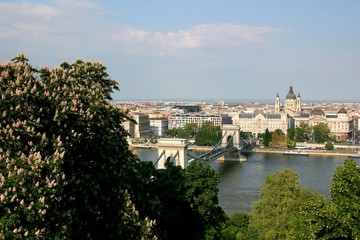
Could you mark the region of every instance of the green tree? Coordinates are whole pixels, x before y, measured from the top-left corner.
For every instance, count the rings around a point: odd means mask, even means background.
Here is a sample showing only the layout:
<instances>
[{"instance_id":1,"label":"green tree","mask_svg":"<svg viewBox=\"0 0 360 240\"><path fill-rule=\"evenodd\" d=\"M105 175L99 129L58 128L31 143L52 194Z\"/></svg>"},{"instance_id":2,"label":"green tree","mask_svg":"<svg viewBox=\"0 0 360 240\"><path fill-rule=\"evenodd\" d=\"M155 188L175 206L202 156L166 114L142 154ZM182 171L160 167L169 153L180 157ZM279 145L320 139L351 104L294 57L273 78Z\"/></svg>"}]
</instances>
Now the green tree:
<instances>
[{"instance_id":1,"label":"green tree","mask_svg":"<svg viewBox=\"0 0 360 240\"><path fill-rule=\"evenodd\" d=\"M0 64L0 91L1 97L0 112L2 116L0 124L0 239L13 239L27 237L55 236L49 229L54 227L48 220L48 215L56 213L55 209L58 204L59 192L65 185L65 177L61 171L65 150L59 134L49 136L42 128L41 116L44 112L41 108L43 102L48 102L42 82L34 77L36 72L28 63L28 59L23 55L18 55L11 62ZM56 230L56 236L62 237L67 235L61 229L70 218L64 217L63 222Z\"/></svg>"},{"instance_id":2,"label":"green tree","mask_svg":"<svg viewBox=\"0 0 360 240\"><path fill-rule=\"evenodd\" d=\"M168 129L167 131L167 135L170 137L177 137L178 135L178 128L171 128L173 129Z\"/></svg>"},{"instance_id":3,"label":"green tree","mask_svg":"<svg viewBox=\"0 0 360 240\"><path fill-rule=\"evenodd\" d=\"M185 197L185 187L184 178L185 170L178 166L176 166L172 163L167 163L164 170L163 168L153 172L151 180L147 186L149 193L148 199L158 199L158 205L153 208L146 207L145 211L152 219L156 219L156 225L154 229L155 234L161 239L177 239L181 236L187 239L193 239L193 236L200 226L194 222L194 218L193 213Z\"/></svg>"},{"instance_id":4,"label":"green tree","mask_svg":"<svg viewBox=\"0 0 360 240\"><path fill-rule=\"evenodd\" d=\"M195 140L196 144L201 145L202 145L212 146L218 143L221 139L222 135L221 128L218 126L214 126L212 122L206 122L202 124L202 125L199 129L196 136Z\"/></svg>"},{"instance_id":5,"label":"green tree","mask_svg":"<svg viewBox=\"0 0 360 240\"><path fill-rule=\"evenodd\" d=\"M246 239L246 235L248 230L248 228L250 221L250 214L241 212L238 212L234 214L227 220L225 225L221 232L221 239L228 240L237 240Z\"/></svg>"},{"instance_id":6,"label":"green tree","mask_svg":"<svg viewBox=\"0 0 360 240\"><path fill-rule=\"evenodd\" d=\"M295 135L296 133L294 128L290 128L292 129L288 129L287 132L287 138L291 140L295 140Z\"/></svg>"},{"instance_id":7,"label":"green tree","mask_svg":"<svg viewBox=\"0 0 360 240\"><path fill-rule=\"evenodd\" d=\"M182 128L178 128L178 133L177 137L182 138L188 139L189 137L189 136L186 131Z\"/></svg>"},{"instance_id":8,"label":"green tree","mask_svg":"<svg viewBox=\"0 0 360 240\"><path fill-rule=\"evenodd\" d=\"M265 131L264 136L264 145L265 147L269 147L271 142L271 136L272 138L270 131L269 132L268 127Z\"/></svg>"},{"instance_id":9,"label":"green tree","mask_svg":"<svg viewBox=\"0 0 360 240\"><path fill-rule=\"evenodd\" d=\"M320 123L314 126L313 127L313 134L315 142L320 143L327 141L329 138L330 130L327 124L325 123Z\"/></svg>"},{"instance_id":10,"label":"green tree","mask_svg":"<svg viewBox=\"0 0 360 240\"><path fill-rule=\"evenodd\" d=\"M199 230L203 230L204 236L200 239L219 239L221 230L226 219L226 216L221 207L218 206L218 190L217 186L220 181L220 175L213 170L210 166L202 162L195 161L190 164L186 170L185 179L185 185L186 191L185 193L186 199L194 213L198 216L197 221L201 224Z\"/></svg>"},{"instance_id":11,"label":"green tree","mask_svg":"<svg viewBox=\"0 0 360 240\"><path fill-rule=\"evenodd\" d=\"M296 142L293 140L286 138L286 145L288 149L294 149L296 146Z\"/></svg>"},{"instance_id":12,"label":"green tree","mask_svg":"<svg viewBox=\"0 0 360 240\"><path fill-rule=\"evenodd\" d=\"M287 131L286 140L286 145L288 149L294 149L296 147L295 134L295 130L293 127L292 129L288 129Z\"/></svg>"},{"instance_id":13,"label":"green tree","mask_svg":"<svg viewBox=\"0 0 360 240\"><path fill-rule=\"evenodd\" d=\"M161 239L219 239L221 228L226 219L226 215L218 205L218 191L217 186L220 180L219 174L214 171L210 166L203 163L194 161L189 165L187 169L183 169L179 166L176 166L172 163L167 163L165 169L157 170L152 176L152 180L148 186L150 189L150 197L159 200L159 206L148 212L150 217L156 220L155 233Z\"/></svg>"},{"instance_id":14,"label":"green tree","mask_svg":"<svg viewBox=\"0 0 360 240\"><path fill-rule=\"evenodd\" d=\"M186 137L187 139L191 138L195 138L196 134L198 130L198 125L195 123L187 123L189 124L185 124L184 129L185 132L187 137Z\"/></svg>"},{"instance_id":15,"label":"green tree","mask_svg":"<svg viewBox=\"0 0 360 240\"><path fill-rule=\"evenodd\" d=\"M184 128L176 128L168 129L167 134L168 136L173 137L185 138L187 139L194 138L198 130L198 128L197 124L193 123L187 123L189 124L185 124Z\"/></svg>"},{"instance_id":16,"label":"green tree","mask_svg":"<svg viewBox=\"0 0 360 240\"><path fill-rule=\"evenodd\" d=\"M295 139L298 141L306 141L310 140L312 131L312 127L307 123L305 122L301 122L295 129Z\"/></svg>"},{"instance_id":17,"label":"green tree","mask_svg":"<svg viewBox=\"0 0 360 240\"><path fill-rule=\"evenodd\" d=\"M326 202L323 200L309 202L304 207L302 211L303 226L303 235L308 239L358 239L360 236L360 187L360 170L355 161L351 159L347 159L344 163L344 166L338 166L333 178L332 185L330 192L330 198L331 202Z\"/></svg>"},{"instance_id":18,"label":"green tree","mask_svg":"<svg viewBox=\"0 0 360 240\"><path fill-rule=\"evenodd\" d=\"M333 150L334 148L334 144L331 142L327 142L325 145L325 149L329 150Z\"/></svg>"},{"instance_id":19,"label":"green tree","mask_svg":"<svg viewBox=\"0 0 360 240\"><path fill-rule=\"evenodd\" d=\"M276 173L265 177L265 181L261 188L261 195L262 199L254 204L250 221L251 221L250 225L259 233L260 239L297 239L293 236L298 236L299 230L295 230L299 228L300 210L302 205L310 200L322 198L319 195L305 188L299 187L299 179L297 173L290 169L284 169Z\"/></svg>"},{"instance_id":20,"label":"green tree","mask_svg":"<svg viewBox=\"0 0 360 240\"><path fill-rule=\"evenodd\" d=\"M280 130L282 129L276 129L271 135L271 145L275 147L277 146L284 147L286 145L286 141L285 134Z\"/></svg>"},{"instance_id":21,"label":"green tree","mask_svg":"<svg viewBox=\"0 0 360 240\"><path fill-rule=\"evenodd\" d=\"M250 133L245 133L247 132L240 131L240 138L243 139L248 139L252 136L251 135Z\"/></svg>"},{"instance_id":22,"label":"green tree","mask_svg":"<svg viewBox=\"0 0 360 240\"><path fill-rule=\"evenodd\" d=\"M0 238L13 239L25 237L44 239L68 238L77 239L89 238L108 239L151 237L152 221L138 215L135 206L143 201L138 191L145 180L138 170L140 162L128 149L126 138L127 134L122 125L123 119L128 119L128 115L111 106L108 101L112 90L118 88L116 82L108 77L105 66L99 63L77 61L73 64L64 63L60 66L52 69L45 67L38 71L31 67L24 55L19 55L10 62L1 64L0 93L2 98L0 108L2 119L0 126Z\"/></svg>"},{"instance_id":23,"label":"green tree","mask_svg":"<svg viewBox=\"0 0 360 240\"><path fill-rule=\"evenodd\" d=\"M355 160L349 159L344 162L344 166L339 166L336 171L333 177L332 185L330 191L330 198L333 204L337 205L338 213L336 216L338 222L341 227L336 229L340 237L345 237L351 239L356 239L360 237L360 170L359 166L357 166Z\"/></svg>"},{"instance_id":24,"label":"green tree","mask_svg":"<svg viewBox=\"0 0 360 240\"><path fill-rule=\"evenodd\" d=\"M294 149L296 147L295 134L295 128L291 128L287 130L286 139L285 138L286 143L286 147L290 149Z\"/></svg>"}]
</instances>

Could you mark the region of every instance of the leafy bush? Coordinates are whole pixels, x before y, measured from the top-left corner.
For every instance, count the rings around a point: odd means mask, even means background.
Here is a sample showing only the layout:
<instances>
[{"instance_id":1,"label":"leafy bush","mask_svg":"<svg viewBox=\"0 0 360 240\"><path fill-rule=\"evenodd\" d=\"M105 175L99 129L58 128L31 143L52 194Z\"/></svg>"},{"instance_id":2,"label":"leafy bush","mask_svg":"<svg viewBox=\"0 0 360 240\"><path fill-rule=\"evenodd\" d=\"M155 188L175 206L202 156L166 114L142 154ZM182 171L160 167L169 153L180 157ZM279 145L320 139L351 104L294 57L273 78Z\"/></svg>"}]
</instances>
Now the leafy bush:
<instances>
[{"instance_id":1,"label":"leafy bush","mask_svg":"<svg viewBox=\"0 0 360 240\"><path fill-rule=\"evenodd\" d=\"M325 145L325 149L328 150L333 150L334 148L334 144L331 142L327 142Z\"/></svg>"}]
</instances>

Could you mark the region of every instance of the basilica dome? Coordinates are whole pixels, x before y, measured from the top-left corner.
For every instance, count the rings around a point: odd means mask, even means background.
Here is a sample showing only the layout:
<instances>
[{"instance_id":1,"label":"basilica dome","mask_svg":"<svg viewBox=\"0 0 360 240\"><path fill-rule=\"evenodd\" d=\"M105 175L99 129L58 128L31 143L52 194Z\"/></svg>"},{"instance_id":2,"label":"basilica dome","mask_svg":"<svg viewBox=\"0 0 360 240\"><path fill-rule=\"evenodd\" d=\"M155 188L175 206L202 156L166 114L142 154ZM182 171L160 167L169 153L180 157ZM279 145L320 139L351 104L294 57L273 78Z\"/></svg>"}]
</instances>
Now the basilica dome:
<instances>
[{"instance_id":1,"label":"basilica dome","mask_svg":"<svg viewBox=\"0 0 360 240\"><path fill-rule=\"evenodd\" d=\"M292 86L290 86L290 88L289 92L286 96L286 99L289 100L296 100L296 95L294 94Z\"/></svg>"}]
</instances>

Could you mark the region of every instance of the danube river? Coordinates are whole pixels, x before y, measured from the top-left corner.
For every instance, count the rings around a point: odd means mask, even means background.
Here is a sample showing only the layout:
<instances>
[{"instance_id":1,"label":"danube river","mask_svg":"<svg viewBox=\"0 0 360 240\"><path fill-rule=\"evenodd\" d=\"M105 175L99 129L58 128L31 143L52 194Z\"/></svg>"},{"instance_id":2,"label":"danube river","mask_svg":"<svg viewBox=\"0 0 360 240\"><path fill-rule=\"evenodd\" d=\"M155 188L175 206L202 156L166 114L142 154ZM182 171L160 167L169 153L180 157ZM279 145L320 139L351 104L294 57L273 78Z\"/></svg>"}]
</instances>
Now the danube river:
<instances>
[{"instance_id":1,"label":"danube river","mask_svg":"<svg viewBox=\"0 0 360 240\"><path fill-rule=\"evenodd\" d=\"M324 195L328 196L331 185L332 178L337 166L342 166L346 157L324 156L310 156L284 155L280 153L246 153L247 161L243 162L225 161L215 161L210 164L213 169L220 172L221 178L220 182L218 186L219 190L219 205L223 208L226 213L230 215L237 211L250 212L253 202L259 199L260 188L266 175L272 174L284 168L290 168L296 171L299 175L300 181L300 185L307 187L319 192ZM156 147L155 149L135 149L134 152L138 155L141 160L148 161L156 161L158 154ZM360 164L360 160L356 159L357 163Z\"/></svg>"}]
</instances>

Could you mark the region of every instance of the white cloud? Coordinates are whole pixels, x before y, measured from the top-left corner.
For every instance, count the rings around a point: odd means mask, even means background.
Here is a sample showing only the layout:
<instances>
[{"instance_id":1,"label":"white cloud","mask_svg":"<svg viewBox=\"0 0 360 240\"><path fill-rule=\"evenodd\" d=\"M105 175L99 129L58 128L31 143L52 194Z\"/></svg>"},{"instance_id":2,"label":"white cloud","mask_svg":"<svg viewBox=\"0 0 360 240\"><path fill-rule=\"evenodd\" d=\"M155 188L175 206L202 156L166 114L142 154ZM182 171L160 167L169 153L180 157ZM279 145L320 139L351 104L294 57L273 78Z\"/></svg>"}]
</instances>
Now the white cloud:
<instances>
[{"instance_id":1,"label":"white cloud","mask_svg":"<svg viewBox=\"0 0 360 240\"><path fill-rule=\"evenodd\" d=\"M132 43L136 42L136 43L145 41L145 40L149 34L148 32L141 30L140 30L126 26L122 26L118 28L116 32L110 33L109 34L112 40L113 40L126 43Z\"/></svg>"},{"instance_id":2,"label":"white cloud","mask_svg":"<svg viewBox=\"0 0 360 240\"><path fill-rule=\"evenodd\" d=\"M86 38L88 43L98 45L97 43L94 43L96 35L103 31L101 26L104 22L100 17L106 10L90 2L82 0L73 1L67 0L55 0L41 4L25 2L7 3L0 3L0 41L2 45L6 44L16 46L26 52L25 45L29 48L33 47L37 49L42 46L45 50L47 46L52 46L57 45L59 49L66 49L69 45L74 46L78 45L78 49L82 48L81 44Z\"/></svg>"},{"instance_id":3,"label":"white cloud","mask_svg":"<svg viewBox=\"0 0 360 240\"><path fill-rule=\"evenodd\" d=\"M228 45L238 45L246 43L259 43L264 42L264 36L269 33L284 32L285 30L273 28L259 27L253 27L240 25L230 24L216 24L212 25L208 24L204 24L195 26L185 31L173 32L167 34L165 40L172 46L180 48L187 48L210 47L222 47Z\"/></svg>"},{"instance_id":4,"label":"white cloud","mask_svg":"<svg viewBox=\"0 0 360 240\"><path fill-rule=\"evenodd\" d=\"M5 3L0 3L0 12L1 10L3 16L11 16L14 21L16 16L17 17L24 18L29 17L39 17L46 18L48 19L53 17L59 15L59 10L54 7L48 5L40 4L20 3L11 3L3 2Z\"/></svg>"},{"instance_id":5,"label":"white cloud","mask_svg":"<svg viewBox=\"0 0 360 240\"><path fill-rule=\"evenodd\" d=\"M93 52L102 53L113 52L130 54L137 53L149 53L159 55L179 54L184 49L218 48L248 44L254 44L265 43L267 34L284 32L284 29L265 27L255 27L232 24L200 24L187 29L168 32L151 32L144 29L140 29L106 19L108 11L100 6L85 0L55 0L44 3L32 4L30 2L0 3L0 44L21 48L12 50L18 52L39 51L42 47L45 52L47 47L55 47L54 52L58 51L62 55L66 49L70 56L76 51L77 56Z\"/></svg>"},{"instance_id":6,"label":"white cloud","mask_svg":"<svg viewBox=\"0 0 360 240\"><path fill-rule=\"evenodd\" d=\"M265 35L272 33L276 33L285 32L286 30L277 28L263 27L255 27L231 24L201 24L188 29L175 32L161 33L157 32L153 33L131 28L122 28L115 34L113 34L113 39L117 41L122 41L127 43L140 41L144 44L152 44L164 48L172 48L181 49L209 47L222 47L230 45L239 45L247 43L255 44L264 43L265 41Z\"/></svg>"}]
</instances>

